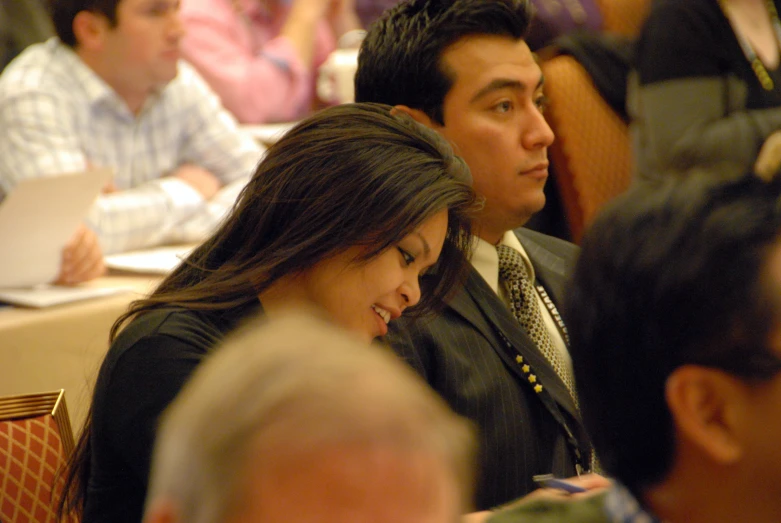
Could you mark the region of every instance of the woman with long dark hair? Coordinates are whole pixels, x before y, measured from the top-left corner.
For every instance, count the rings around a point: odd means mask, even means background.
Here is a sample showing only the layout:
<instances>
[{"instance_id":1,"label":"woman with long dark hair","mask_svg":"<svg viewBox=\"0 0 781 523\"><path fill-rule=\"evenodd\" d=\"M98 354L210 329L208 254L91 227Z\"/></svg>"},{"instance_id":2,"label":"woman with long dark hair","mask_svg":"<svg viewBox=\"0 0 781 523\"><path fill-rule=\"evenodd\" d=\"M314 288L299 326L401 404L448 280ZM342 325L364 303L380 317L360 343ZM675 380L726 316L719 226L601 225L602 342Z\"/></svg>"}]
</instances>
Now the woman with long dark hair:
<instances>
[{"instance_id":1,"label":"woman with long dark hair","mask_svg":"<svg viewBox=\"0 0 781 523\"><path fill-rule=\"evenodd\" d=\"M402 115L392 115L390 106L355 104L330 108L300 123L269 150L223 225L172 272L149 297L135 302L111 329L112 344L100 370L89 417L68 470L68 482L60 511L82 513L82 522L140 522L157 419L204 357L240 322L295 306L317 307L330 319L368 341L387 332L386 324L410 307L422 313L441 301L462 275L469 246L469 213L474 204L468 168L441 137ZM420 289L419 278L425 271L436 274L431 288Z\"/></svg>"}]
</instances>

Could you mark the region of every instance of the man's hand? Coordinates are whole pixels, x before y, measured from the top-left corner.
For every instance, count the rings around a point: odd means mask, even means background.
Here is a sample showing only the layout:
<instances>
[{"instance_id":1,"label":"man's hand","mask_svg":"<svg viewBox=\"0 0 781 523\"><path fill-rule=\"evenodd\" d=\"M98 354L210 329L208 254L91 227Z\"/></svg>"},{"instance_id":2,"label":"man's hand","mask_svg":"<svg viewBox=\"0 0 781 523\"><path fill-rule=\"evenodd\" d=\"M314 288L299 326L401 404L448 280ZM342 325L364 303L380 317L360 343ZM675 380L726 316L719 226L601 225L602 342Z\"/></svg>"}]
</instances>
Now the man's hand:
<instances>
[{"instance_id":1,"label":"man's hand","mask_svg":"<svg viewBox=\"0 0 781 523\"><path fill-rule=\"evenodd\" d=\"M102 276L106 270L101 249L96 234L82 223L63 250L60 274L54 282L58 284L75 284L93 279Z\"/></svg>"},{"instance_id":2,"label":"man's hand","mask_svg":"<svg viewBox=\"0 0 781 523\"><path fill-rule=\"evenodd\" d=\"M205 200L211 199L219 190L222 184L220 180L215 175L204 169L198 166L190 164L184 164L175 171L172 176L184 181L202 195Z\"/></svg>"}]
</instances>

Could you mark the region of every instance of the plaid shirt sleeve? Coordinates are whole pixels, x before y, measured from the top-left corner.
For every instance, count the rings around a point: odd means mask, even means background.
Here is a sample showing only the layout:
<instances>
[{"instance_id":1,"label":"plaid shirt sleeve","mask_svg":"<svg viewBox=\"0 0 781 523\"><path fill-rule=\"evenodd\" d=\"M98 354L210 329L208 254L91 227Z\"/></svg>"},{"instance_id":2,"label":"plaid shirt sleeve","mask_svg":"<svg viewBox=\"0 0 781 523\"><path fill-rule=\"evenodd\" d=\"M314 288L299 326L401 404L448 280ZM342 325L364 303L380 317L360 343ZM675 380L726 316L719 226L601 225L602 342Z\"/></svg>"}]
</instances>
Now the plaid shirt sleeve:
<instances>
[{"instance_id":1,"label":"plaid shirt sleeve","mask_svg":"<svg viewBox=\"0 0 781 523\"><path fill-rule=\"evenodd\" d=\"M72 116L73 106L70 100L59 99L57 95L33 91L20 93L5 100L0 107L0 175L3 193L10 192L19 180L60 175L83 170L89 166L81 141L82 134ZM98 236L103 252L107 254L145 247L166 242L183 220L204 209L205 203L200 195L185 183L172 178L161 178L99 197L88 213L86 223ZM107 138L95 136L96 140Z\"/></svg>"},{"instance_id":2,"label":"plaid shirt sleeve","mask_svg":"<svg viewBox=\"0 0 781 523\"><path fill-rule=\"evenodd\" d=\"M193 97L194 102L188 113L188 128L182 152L182 163L190 163L201 166L219 178L223 184L223 188L194 214L179 222L177 227L172 231L171 242L193 242L201 239L217 226L233 205L240 191L250 178L262 156L264 149L249 135L241 131L234 117L221 106L218 98L191 67L185 64L180 69L180 76L189 96Z\"/></svg>"}]
</instances>

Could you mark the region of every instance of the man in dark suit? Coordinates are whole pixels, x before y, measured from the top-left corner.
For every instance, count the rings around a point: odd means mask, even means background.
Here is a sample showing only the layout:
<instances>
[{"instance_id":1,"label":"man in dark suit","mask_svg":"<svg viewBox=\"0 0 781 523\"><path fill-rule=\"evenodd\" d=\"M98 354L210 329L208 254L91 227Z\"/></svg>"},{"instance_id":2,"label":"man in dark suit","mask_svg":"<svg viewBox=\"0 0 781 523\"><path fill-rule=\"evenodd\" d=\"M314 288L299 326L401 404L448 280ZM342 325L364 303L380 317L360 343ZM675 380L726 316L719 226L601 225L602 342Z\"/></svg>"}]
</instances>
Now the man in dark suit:
<instances>
[{"instance_id":1,"label":"man in dark suit","mask_svg":"<svg viewBox=\"0 0 781 523\"><path fill-rule=\"evenodd\" d=\"M480 478L477 488L477 509L485 509L512 500L534 489L532 475L546 473L570 476L590 465L591 446L581 424L571 371L566 329L557 310L568 275L579 251L566 242L521 228L546 203L543 190L548 174L547 149L554 137L542 114L544 102L542 73L524 39L532 13L527 0L409 0L389 10L369 31L360 52L356 83L356 100L387 103L446 136L471 168L475 190L485 201L475 220L476 238L471 270L464 288L457 291L440 316L416 322L400 321L393 329L387 340L459 413L473 420L481 431Z\"/></svg>"}]
</instances>

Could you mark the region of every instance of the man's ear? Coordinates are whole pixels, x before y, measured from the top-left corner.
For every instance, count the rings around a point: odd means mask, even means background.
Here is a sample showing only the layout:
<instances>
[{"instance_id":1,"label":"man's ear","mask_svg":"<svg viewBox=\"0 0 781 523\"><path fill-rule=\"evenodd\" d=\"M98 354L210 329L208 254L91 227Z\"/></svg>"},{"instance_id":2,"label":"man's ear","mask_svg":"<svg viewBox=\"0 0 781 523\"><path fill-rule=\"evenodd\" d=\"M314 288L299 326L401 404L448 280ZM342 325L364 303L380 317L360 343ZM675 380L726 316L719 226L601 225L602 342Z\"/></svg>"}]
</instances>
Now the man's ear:
<instances>
[{"instance_id":1,"label":"man's ear","mask_svg":"<svg viewBox=\"0 0 781 523\"><path fill-rule=\"evenodd\" d=\"M162 499L158 499L152 502L145 512L143 523L180 523L181 519L179 512L175 503L169 499L164 498Z\"/></svg>"},{"instance_id":2,"label":"man's ear","mask_svg":"<svg viewBox=\"0 0 781 523\"><path fill-rule=\"evenodd\" d=\"M743 443L740 437L740 405L742 392L734 378L719 370L693 365L678 367L667 379L665 395L678 435L688 440L689 445L696 447L712 461L725 465L737 462L743 454Z\"/></svg>"},{"instance_id":3,"label":"man's ear","mask_svg":"<svg viewBox=\"0 0 781 523\"><path fill-rule=\"evenodd\" d=\"M422 110L411 108L405 105L396 105L391 110L391 114L394 115L400 113L406 114L419 123L425 126L436 130L441 126L437 124Z\"/></svg>"},{"instance_id":4,"label":"man's ear","mask_svg":"<svg viewBox=\"0 0 781 523\"><path fill-rule=\"evenodd\" d=\"M110 28L108 21L104 15L84 10L81 10L75 17L73 21L73 31L76 39L77 45L80 49L95 50L100 49L103 45L105 35Z\"/></svg>"}]
</instances>

